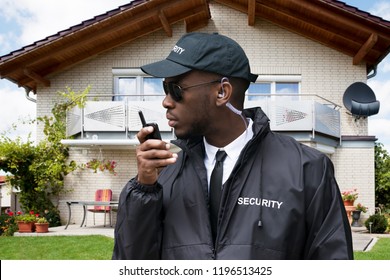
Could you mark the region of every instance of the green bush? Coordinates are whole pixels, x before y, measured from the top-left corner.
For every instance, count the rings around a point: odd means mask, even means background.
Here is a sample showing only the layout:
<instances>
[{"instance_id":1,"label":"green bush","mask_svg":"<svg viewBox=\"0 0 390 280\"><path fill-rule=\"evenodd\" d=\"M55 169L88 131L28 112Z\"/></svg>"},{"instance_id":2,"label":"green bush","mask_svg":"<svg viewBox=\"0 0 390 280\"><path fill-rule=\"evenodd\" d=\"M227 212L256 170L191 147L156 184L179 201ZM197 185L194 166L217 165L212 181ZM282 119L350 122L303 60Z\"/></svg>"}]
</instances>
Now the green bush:
<instances>
[{"instance_id":1,"label":"green bush","mask_svg":"<svg viewBox=\"0 0 390 280\"><path fill-rule=\"evenodd\" d=\"M46 218L49 223L49 227L54 227L61 226L60 215L59 211L55 209L54 209L50 211L45 211L44 217Z\"/></svg>"},{"instance_id":2,"label":"green bush","mask_svg":"<svg viewBox=\"0 0 390 280\"><path fill-rule=\"evenodd\" d=\"M379 214L373 214L375 215L371 215L365 222L365 225L367 229L371 231L371 233L383 233L386 231L388 224L387 218L383 215ZM372 223L371 226L371 230L370 227L370 223Z\"/></svg>"}]
</instances>

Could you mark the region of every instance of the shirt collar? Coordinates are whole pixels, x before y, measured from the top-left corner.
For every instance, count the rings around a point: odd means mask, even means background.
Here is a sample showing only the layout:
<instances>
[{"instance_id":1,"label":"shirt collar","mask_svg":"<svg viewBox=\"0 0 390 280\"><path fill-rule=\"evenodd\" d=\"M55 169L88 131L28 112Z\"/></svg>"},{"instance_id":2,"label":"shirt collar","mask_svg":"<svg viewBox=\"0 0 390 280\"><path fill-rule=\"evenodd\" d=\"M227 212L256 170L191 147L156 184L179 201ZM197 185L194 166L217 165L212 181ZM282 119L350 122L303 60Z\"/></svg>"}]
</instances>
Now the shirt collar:
<instances>
[{"instance_id":1,"label":"shirt collar","mask_svg":"<svg viewBox=\"0 0 390 280\"><path fill-rule=\"evenodd\" d=\"M247 119L249 123L246 130L237 138L226 146L222 148L220 148L210 145L206 140L204 136L203 139L206 153L206 157L210 160L214 162L215 156L218 150L222 149L227 153L227 157L233 160L237 160L240 154L242 149L250 140L253 136L253 131L252 129L253 123L252 119L249 118Z\"/></svg>"}]
</instances>

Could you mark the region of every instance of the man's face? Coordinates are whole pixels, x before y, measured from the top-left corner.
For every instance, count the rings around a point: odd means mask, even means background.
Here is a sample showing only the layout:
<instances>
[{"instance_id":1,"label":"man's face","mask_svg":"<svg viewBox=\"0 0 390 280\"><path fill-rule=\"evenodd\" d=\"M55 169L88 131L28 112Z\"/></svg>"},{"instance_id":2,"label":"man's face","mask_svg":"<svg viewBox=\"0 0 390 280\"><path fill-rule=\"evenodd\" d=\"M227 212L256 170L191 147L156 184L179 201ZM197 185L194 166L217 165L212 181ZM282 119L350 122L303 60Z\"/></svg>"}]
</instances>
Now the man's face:
<instances>
[{"instance_id":1,"label":"man's face","mask_svg":"<svg viewBox=\"0 0 390 280\"><path fill-rule=\"evenodd\" d=\"M196 71L191 71L190 73L180 76L165 79L165 82L170 83L174 83L178 85L182 88L182 97L180 101L175 101L171 94L167 94L163 101L163 105L167 110L166 116L168 120L168 124L175 129L176 136L181 139L187 139L194 136L205 136L212 127L212 120L210 117L210 113L213 108L213 101L215 94L211 93L217 93L219 86L218 80L218 76L213 74ZM192 85L205 84L200 86L191 87ZM190 86L191 88L185 89Z\"/></svg>"}]
</instances>

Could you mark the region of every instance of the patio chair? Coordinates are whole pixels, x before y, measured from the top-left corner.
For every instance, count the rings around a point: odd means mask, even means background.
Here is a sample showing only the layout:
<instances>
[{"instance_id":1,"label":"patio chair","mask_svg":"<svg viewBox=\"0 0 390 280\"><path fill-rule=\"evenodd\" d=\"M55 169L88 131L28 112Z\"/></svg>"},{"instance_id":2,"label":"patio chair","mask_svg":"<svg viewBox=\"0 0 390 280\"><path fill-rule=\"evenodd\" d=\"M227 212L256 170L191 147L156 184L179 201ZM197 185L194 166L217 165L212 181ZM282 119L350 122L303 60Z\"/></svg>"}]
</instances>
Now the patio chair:
<instances>
[{"instance_id":1,"label":"patio chair","mask_svg":"<svg viewBox=\"0 0 390 280\"><path fill-rule=\"evenodd\" d=\"M93 216L94 226L95 224L95 213L104 213L104 228L106 225L106 215L109 214L110 227L111 225L111 210L112 212L111 206L104 206L96 205L92 208L88 209L89 212L93 212ZM112 190L110 189L97 189L95 193L95 201L111 201L112 197Z\"/></svg>"}]
</instances>

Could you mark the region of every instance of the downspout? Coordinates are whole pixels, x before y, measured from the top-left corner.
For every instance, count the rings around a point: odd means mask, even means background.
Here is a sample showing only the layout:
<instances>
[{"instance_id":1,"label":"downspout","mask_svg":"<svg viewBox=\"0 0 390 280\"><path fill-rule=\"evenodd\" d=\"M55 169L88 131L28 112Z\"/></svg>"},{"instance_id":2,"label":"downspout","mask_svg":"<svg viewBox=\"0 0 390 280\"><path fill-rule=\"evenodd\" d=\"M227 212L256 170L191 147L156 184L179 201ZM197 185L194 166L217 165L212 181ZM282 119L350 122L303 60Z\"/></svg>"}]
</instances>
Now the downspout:
<instances>
[{"instance_id":1,"label":"downspout","mask_svg":"<svg viewBox=\"0 0 390 280\"><path fill-rule=\"evenodd\" d=\"M25 87L26 97L27 99L32 102L36 103L37 102L36 99L33 98L29 96L29 93L32 91L30 89L26 88Z\"/></svg>"},{"instance_id":2,"label":"downspout","mask_svg":"<svg viewBox=\"0 0 390 280\"><path fill-rule=\"evenodd\" d=\"M367 75L367 80L376 76L377 74L377 65L375 65L373 69L373 73L369 75Z\"/></svg>"}]
</instances>

